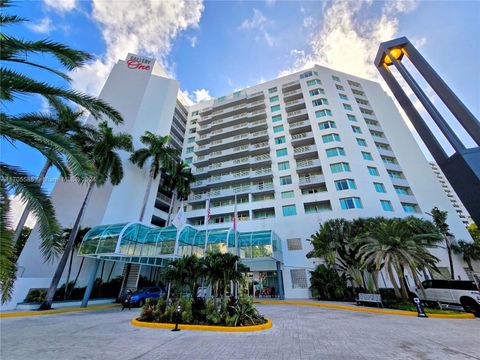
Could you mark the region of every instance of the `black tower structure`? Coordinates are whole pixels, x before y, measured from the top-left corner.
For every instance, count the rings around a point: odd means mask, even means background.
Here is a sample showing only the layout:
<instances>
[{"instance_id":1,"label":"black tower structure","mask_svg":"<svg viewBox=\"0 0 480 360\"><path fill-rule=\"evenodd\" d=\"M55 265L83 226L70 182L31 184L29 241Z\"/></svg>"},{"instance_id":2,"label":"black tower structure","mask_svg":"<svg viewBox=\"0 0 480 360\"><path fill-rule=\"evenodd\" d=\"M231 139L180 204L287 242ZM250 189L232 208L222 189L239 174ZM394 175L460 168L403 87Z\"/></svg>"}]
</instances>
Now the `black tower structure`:
<instances>
[{"instance_id":1,"label":"black tower structure","mask_svg":"<svg viewBox=\"0 0 480 360\"><path fill-rule=\"evenodd\" d=\"M475 223L480 225L480 123L460 100L406 37L403 37L381 43L375 59L375 65L383 78L404 110L423 141L438 164L472 217ZM473 140L477 147L467 148L451 128L431 101L402 63L404 57L408 58L422 76ZM429 114L455 151L453 155L449 156L447 154L389 69L391 65L395 67Z\"/></svg>"}]
</instances>

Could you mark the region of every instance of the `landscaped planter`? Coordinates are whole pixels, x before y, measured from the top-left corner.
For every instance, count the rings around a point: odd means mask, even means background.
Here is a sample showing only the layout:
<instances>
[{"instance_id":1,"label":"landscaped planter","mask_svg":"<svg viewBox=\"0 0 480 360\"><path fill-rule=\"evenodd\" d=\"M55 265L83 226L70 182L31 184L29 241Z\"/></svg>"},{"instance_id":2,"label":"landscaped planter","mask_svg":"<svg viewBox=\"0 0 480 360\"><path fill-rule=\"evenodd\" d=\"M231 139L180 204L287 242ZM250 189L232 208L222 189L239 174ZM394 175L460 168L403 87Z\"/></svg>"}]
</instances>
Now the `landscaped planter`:
<instances>
[{"instance_id":1,"label":"landscaped planter","mask_svg":"<svg viewBox=\"0 0 480 360\"><path fill-rule=\"evenodd\" d=\"M182 330L211 331L224 332L247 332L260 331L268 329L272 327L272 323L271 320L267 319L267 322L263 324L247 326L227 326L205 325L201 325L179 324L178 328ZM136 319L132 319L131 324L135 326L146 327L150 328L163 329L171 329L175 328L175 324L167 323L144 322Z\"/></svg>"}]
</instances>

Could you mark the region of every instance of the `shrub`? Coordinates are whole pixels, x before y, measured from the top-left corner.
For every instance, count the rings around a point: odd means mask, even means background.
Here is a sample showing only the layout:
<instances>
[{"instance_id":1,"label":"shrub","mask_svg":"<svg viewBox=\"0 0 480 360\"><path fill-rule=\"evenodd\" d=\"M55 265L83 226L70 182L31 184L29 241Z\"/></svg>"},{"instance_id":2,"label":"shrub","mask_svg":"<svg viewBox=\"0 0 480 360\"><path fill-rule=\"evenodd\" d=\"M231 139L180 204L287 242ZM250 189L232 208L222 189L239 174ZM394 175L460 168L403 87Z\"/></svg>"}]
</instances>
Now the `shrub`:
<instances>
[{"instance_id":1,"label":"shrub","mask_svg":"<svg viewBox=\"0 0 480 360\"><path fill-rule=\"evenodd\" d=\"M348 297L347 284L347 280L344 274L340 275L333 269L321 264L311 273L311 285L310 289L317 294L320 299L327 300L343 300Z\"/></svg>"}]
</instances>

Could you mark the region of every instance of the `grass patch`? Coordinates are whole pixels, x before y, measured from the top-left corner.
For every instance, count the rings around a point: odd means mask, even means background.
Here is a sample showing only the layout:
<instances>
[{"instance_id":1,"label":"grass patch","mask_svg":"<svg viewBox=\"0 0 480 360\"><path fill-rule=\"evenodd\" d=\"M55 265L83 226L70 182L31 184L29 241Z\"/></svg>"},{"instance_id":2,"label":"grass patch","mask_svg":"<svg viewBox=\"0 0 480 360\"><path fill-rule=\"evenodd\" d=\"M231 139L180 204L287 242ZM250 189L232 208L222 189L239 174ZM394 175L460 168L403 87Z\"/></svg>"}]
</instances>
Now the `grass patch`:
<instances>
[{"instance_id":1,"label":"grass patch","mask_svg":"<svg viewBox=\"0 0 480 360\"><path fill-rule=\"evenodd\" d=\"M465 314L465 312L458 311L452 310L446 310L435 308L424 307L425 312L428 314L437 314L454 315ZM412 311L416 312L417 311L416 306L410 303L405 302L401 302L399 303L389 304L388 307L389 308L400 310L408 311Z\"/></svg>"}]
</instances>

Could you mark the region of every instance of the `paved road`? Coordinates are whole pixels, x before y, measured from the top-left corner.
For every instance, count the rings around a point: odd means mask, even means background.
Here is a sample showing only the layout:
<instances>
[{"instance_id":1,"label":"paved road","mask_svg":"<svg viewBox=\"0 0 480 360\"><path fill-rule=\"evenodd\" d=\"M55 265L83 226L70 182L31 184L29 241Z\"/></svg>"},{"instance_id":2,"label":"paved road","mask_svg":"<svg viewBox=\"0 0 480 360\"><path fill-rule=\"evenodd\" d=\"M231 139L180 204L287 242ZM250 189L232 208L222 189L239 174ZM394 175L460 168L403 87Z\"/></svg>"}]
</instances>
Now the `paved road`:
<instances>
[{"instance_id":1,"label":"paved road","mask_svg":"<svg viewBox=\"0 0 480 360\"><path fill-rule=\"evenodd\" d=\"M480 359L480 319L466 320L424 319L408 317L284 305L259 305L261 312L273 321L272 329L254 333L223 333L188 331L172 332L167 330L132 327L129 322L139 310L121 312L115 309L20 318L6 318L0 320L1 338L0 356L2 360L19 359L49 360L64 359L115 360L152 359L186 359L190 360L243 359L253 360L276 359L294 360L301 359L443 359Z\"/></svg>"}]
</instances>

